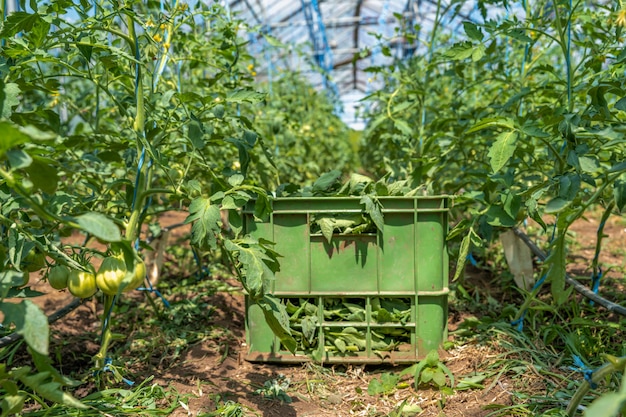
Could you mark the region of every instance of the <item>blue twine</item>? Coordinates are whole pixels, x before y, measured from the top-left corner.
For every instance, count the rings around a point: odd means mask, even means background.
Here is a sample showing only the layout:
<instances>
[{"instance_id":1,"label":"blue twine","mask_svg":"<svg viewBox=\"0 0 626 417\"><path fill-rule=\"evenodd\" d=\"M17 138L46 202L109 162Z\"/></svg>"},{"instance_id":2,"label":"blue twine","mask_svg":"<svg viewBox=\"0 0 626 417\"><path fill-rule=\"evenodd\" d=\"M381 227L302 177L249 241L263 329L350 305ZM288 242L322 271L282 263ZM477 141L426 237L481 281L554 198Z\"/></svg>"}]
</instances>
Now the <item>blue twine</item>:
<instances>
[{"instance_id":1,"label":"blue twine","mask_svg":"<svg viewBox=\"0 0 626 417\"><path fill-rule=\"evenodd\" d=\"M572 8L572 0L569 0L569 15L567 27L567 45L566 58L567 80L567 84L568 92L567 90L568 102L568 106L571 102L571 94L572 90L571 81L571 58L570 54L571 44L571 30ZM558 8L558 5L554 6Z\"/></svg>"},{"instance_id":2,"label":"blue twine","mask_svg":"<svg viewBox=\"0 0 626 417\"><path fill-rule=\"evenodd\" d=\"M145 291L150 293L154 293L156 295L161 299L163 303L166 308L170 308L171 306L170 304L158 290L153 287L148 277L146 275L145 280L148 284L148 287L140 287L135 290L140 291Z\"/></svg>"},{"instance_id":3,"label":"blue twine","mask_svg":"<svg viewBox=\"0 0 626 417\"><path fill-rule=\"evenodd\" d=\"M583 374L584 378L590 385L593 390L598 386L592 380L593 373L594 371L587 367L577 355L572 355L574 364L576 366L570 366L569 369Z\"/></svg>"},{"instance_id":4,"label":"blue twine","mask_svg":"<svg viewBox=\"0 0 626 417\"><path fill-rule=\"evenodd\" d=\"M110 357L106 357L108 358L105 358L105 365L102 370L98 370L94 371L94 375L96 375L100 373L109 372L113 373L115 376L116 372L119 375L113 368L112 365L112 360ZM128 386L132 386L135 384L134 381L128 379L120 376L123 382L125 382Z\"/></svg>"},{"instance_id":5,"label":"blue twine","mask_svg":"<svg viewBox=\"0 0 626 417\"><path fill-rule=\"evenodd\" d=\"M601 279L603 274L602 271L601 267L598 267L598 273L592 275L592 288L593 292L597 294L598 292L600 280Z\"/></svg>"},{"instance_id":6,"label":"blue twine","mask_svg":"<svg viewBox=\"0 0 626 417\"><path fill-rule=\"evenodd\" d=\"M471 252L467 254L467 259L473 267L478 267L478 263L475 258L474 258L472 253Z\"/></svg>"},{"instance_id":7,"label":"blue twine","mask_svg":"<svg viewBox=\"0 0 626 417\"><path fill-rule=\"evenodd\" d=\"M211 273L207 267L202 265L202 262L196 248L192 246L192 251L194 258L195 261L198 267L198 279L201 279L206 277L210 277Z\"/></svg>"},{"instance_id":8,"label":"blue twine","mask_svg":"<svg viewBox=\"0 0 626 417\"><path fill-rule=\"evenodd\" d=\"M527 310L524 310L519 318L515 320L511 321L510 325L515 326L518 332L522 332L523 331L524 321L525 316L527 312Z\"/></svg>"},{"instance_id":9,"label":"blue twine","mask_svg":"<svg viewBox=\"0 0 626 417\"><path fill-rule=\"evenodd\" d=\"M142 151L139 159L137 167L137 171L134 190L133 193L133 197L131 207L131 211L134 210L136 202L137 196L137 192L139 184L140 172L143 166L145 159L145 147L142 147Z\"/></svg>"}]
</instances>

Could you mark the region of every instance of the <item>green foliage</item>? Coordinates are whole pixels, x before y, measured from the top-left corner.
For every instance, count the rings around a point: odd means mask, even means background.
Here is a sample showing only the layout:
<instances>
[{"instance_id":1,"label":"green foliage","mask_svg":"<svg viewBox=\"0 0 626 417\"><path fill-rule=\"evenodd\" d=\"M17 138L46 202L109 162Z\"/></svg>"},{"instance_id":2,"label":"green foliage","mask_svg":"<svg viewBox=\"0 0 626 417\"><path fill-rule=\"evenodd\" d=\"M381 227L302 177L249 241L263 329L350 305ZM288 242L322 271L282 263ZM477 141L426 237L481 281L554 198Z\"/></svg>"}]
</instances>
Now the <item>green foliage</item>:
<instances>
[{"instance_id":1,"label":"green foliage","mask_svg":"<svg viewBox=\"0 0 626 417\"><path fill-rule=\"evenodd\" d=\"M192 245L204 249L227 249L246 290L273 307L271 317L280 317L281 305L264 298L267 281L272 279L278 265L270 244L240 236L242 225L238 210L250 200L256 199L258 216L266 216L270 206L266 191L251 183L260 177L251 173L251 166L269 155L262 137L253 124L256 109L268 96L252 87L253 77L248 68L252 62L239 35L241 22L229 18L220 6L200 3L192 9L181 3L169 4L164 11L154 2L134 1L92 4L54 0L44 3L31 2L31 8L8 15L0 30L3 47L0 51L0 181L0 229L1 243L0 286L1 298L30 295L27 271L63 264L76 271L90 272L92 257L103 258L122 251L129 279L140 262L134 246L140 242L142 227L173 207L189 207L188 223L193 223ZM23 335L34 355L48 355L48 324L45 315L29 301L0 304L6 326ZM60 390L60 382L50 381L51 367L44 372L10 371L3 378L9 387L19 381L29 391L49 400L80 406ZM102 344L95 358L95 373L102 370L110 343L114 338L106 318L117 303L111 294L101 297L104 305ZM66 244L63 238L78 232L86 238L83 245ZM21 408L22 394L7 398L6 409ZM92 239L107 244L105 251L93 249ZM45 260L36 266L26 258L35 254ZM228 221L222 219L220 209L231 213ZM286 321L274 320L278 332Z\"/></svg>"},{"instance_id":2,"label":"green foliage","mask_svg":"<svg viewBox=\"0 0 626 417\"><path fill-rule=\"evenodd\" d=\"M260 395L265 399L270 400L279 401L282 403L291 403L292 399L286 392L289 388L290 382L289 378L288 378L283 375L279 375L278 378L266 381L264 383L263 387L255 390L255 394Z\"/></svg>"},{"instance_id":3,"label":"green foliage","mask_svg":"<svg viewBox=\"0 0 626 417\"><path fill-rule=\"evenodd\" d=\"M373 396L378 395L388 395L393 393L396 389L396 387L400 380L400 375L392 373L383 373L380 377L380 379L372 379L369 384L367 390L368 394Z\"/></svg>"},{"instance_id":4,"label":"green foliage","mask_svg":"<svg viewBox=\"0 0 626 417\"><path fill-rule=\"evenodd\" d=\"M607 416L626 415L626 373L622 380L620 392L605 394L592 402L585 410L584 416Z\"/></svg>"},{"instance_id":5,"label":"green foliage","mask_svg":"<svg viewBox=\"0 0 626 417\"><path fill-rule=\"evenodd\" d=\"M425 358L418 363L408 368L401 372L400 376L406 375L410 375L414 377L414 383L416 391L421 384L432 385L442 390L446 389L448 385L447 377L449 380L449 384L450 388L454 388L454 377L450 370L442 363L436 350L434 350L429 352Z\"/></svg>"},{"instance_id":6,"label":"green foliage","mask_svg":"<svg viewBox=\"0 0 626 417\"><path fill-rule=\"evenodd\" d=\"M553 255L546 263L555 303L561 305L568 296L564 289L565 255L567 251L564 238L573 222L584 217L589 207L598 204L608 207L611 200L620 211L624 205L624 147L621 133L625 126L623 73L626 64L620 39L624 31L616 16L624 13L620 5L595 2L554 7L547 1L526 4L525 18L499 17L481 23L463 21L464 35L449 33L443 22L459 14L462 7L436 14L432 32L420 39L427 47L410 59L394 62L391 66L370 68L371 76L385 82L384 88L371 94L365 104L370 120L362 136L361 161L375 177L391 172L392 178L407 179L412 187L420 185L430 192L457 195L454 206L460 222L449 240L462 240L456 274L457 279L471 248L487 247L502 229L516 226L529 216L547 230L549 223L557 224Z\"/></svg>"},{"instance_id":7,"label":"green foliage","mask_svg":"<svg viewBox=\"0 0 626 417\"><path fill-rule=\"evenodd\" d=\"M263 86L267 92L267 98L256 114L254 120L255 126L267 145L267 156L272 159L253 157L258 168L255 173L258 182L268 189L276 189L286 183L295 184L299 187L308 186L325 172L335 170L340 174L346 174L356 168L356 154L349 140L350 130L334 112L334 105L324 92L316 91L309 83L302 74L289 71L280 72L272 76L272 84Z\"/></svg>"}]
</instances>

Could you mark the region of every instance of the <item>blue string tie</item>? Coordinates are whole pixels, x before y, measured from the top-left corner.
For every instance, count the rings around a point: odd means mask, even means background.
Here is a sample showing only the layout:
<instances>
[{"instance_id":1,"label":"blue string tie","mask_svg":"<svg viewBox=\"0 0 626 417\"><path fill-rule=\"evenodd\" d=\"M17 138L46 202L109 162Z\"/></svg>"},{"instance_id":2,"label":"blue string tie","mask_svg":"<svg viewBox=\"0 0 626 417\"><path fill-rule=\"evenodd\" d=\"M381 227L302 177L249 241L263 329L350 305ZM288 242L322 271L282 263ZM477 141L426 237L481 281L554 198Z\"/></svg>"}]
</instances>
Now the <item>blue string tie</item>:
<instances>
[{"instance_id":1,"label":"blue string tie","mask_svg":"<svg viewBox=\"0 0 626 417\"><path fill-rule=\"evenodd\" d=\"M145 281L147 281L148 285L148 287L140 287L135 290L141 291L145 291L150 293L154 293L156 295L161 299L163 303L166 308L170 308L171 306L170 304L165 298L158 290L153 287L149 279L146 277Z\"/></svg>"},{"instance_id":2,"label":"blue string tie","mask_svg":"<svg viewBox=\"0 0 626 417\"><path fill-rule=\"evenodd\" d=\"M94 371L94 375L98 375L98 374L106 372L110 372L121 379L121 380L127 384L127 385L132 387L135 383L134 381L128 379L121 376L117 370L112 367L112 360L109 356L105 360L105 366L101 369L103 370L98 370Z\"/></svg>"},{"instance_id":3,"label":"blue string tie","mask_svg":"<svg viewBox=\"0 0 626 417\"><path fill-rule=\"evenodd\" d=\"M474 258L472 253L471 252L467 254L467 259L473 267L478 267L478 263L476 259Z\"/></svg>"},{"instance_id":4,"label":"blue string tie","mask_svg":"<svg viewBox=\"0 0 626 417\"><path fill-rule=\"evenodd\" d=\"M524 310L519 318L515 320L511 321L511 323L509 323L513 326L516 326L516 330L519 332L523 332L524 320L527 310Z\"/></svg>"},{"instance_id":5,"label":"blue string tie","mask_svg":"<svg viewBox=\"0 0 626 417\"><path fill-rule=\"evenodd\" d=\"M598 386L592 380L593 373L594 371L587 367L577 355L573 355L573 361L575 366L571 366L568 368L576 372L580 372L583 374L584 378L590 385L593 390Z\"/></svg>"}]
</instances>

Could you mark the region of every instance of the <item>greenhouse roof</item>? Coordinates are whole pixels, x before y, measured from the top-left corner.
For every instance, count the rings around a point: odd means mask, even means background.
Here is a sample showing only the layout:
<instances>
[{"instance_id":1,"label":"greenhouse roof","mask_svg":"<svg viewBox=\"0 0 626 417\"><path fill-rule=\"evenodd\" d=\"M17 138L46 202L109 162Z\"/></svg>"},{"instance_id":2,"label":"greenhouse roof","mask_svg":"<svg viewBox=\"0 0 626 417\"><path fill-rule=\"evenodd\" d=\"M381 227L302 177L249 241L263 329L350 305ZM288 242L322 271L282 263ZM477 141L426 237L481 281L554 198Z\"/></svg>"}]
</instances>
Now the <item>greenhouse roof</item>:
<instances>
[{"instance_id":1,"label":"greenhouse roof","mask_svg":"<svg viewBox=\"0 0 626 417\"><path fill-rule=\"evenodd\" d=\"M278 69L285 68L303 71L314 85L326 87L330 92L339 96L344 104L344 110L350 114L354 112L348 107L369 92L381 87L367 72L366 68L390 63L394 59L403 59L411 56L424 43L418 39L425 37L430 31L437 7L436 0L230 0L223 3L232 14L256 29L250 31L250 49L259 61L258 76L270 81ZM465 13L455 10L452 25L459 26L458 16L470 17L472 10ZM266 34L290 48L270 47ZM418 38L417 42L408 40L403 34L410 34Z\"/></svg>"}]
</instances>

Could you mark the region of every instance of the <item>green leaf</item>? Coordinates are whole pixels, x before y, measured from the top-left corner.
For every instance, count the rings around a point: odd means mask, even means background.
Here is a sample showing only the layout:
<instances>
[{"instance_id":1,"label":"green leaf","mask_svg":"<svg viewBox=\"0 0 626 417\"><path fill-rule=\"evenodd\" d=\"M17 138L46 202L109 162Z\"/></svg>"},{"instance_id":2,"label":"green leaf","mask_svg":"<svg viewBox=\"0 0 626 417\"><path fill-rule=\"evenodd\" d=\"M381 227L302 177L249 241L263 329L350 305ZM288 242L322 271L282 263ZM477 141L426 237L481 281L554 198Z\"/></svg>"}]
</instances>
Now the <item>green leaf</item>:
<instances>
[{"instance_id":1,"label":"green leaf","mask_svg":"<svg viewBox=\"0 0 626 417\"><path fill-rule=\"evenodd\" d=\"M614 105L615 108L622 111L626 111L626 97L622 97L624 98L619 99Z\"/></svg>"},{"instance_id":2,"label":"green leaf","mask_svg":"<svg viewBox=\"0 0 626 417\"><path fill-rule=\"evenodd\" d=\"M437 386L442 387L446 385L446 377L443 371L439 370L437 370L433 372L432 380Z\"/></svg>"},{"instance_id":3,"label":"green leaf","mask_svg":"<svg viewBox=\"0 0 626 417\"><path fill-rule=\"evenodd\" d=\"M435 372L432 368L428 367L425 367L421 373L420 376L420 382L423 383L428 383L433 379L434 373Z\"/></svg>"},{"instance_id":4,"label":"green leaf","mask_svg":"<svg viewBox=\"0 0 626 417\"><path fill-rule=\"evenodd\" d=\"M516 131L508 131L500 134L492 145L487 156L490 158L490 164L494 173L496 173L502 169L507 163L514 153L516 148L516 140L518 135Z\"/></svg>"},{"instance_id":5,"label":"green leaf","mask_svg":"<svg viewBox=\"0 0 626 417\"><path fill-rule=\"evenodd\" d=\"M13 83L4 83L0 77L0 118L9 118L12 113L12 108L19 104L19 97L20 90L17 84Z\"/></svg>"},{"instance_id":6,"label":"green leaf","mask_svg":"<svg viewBox=\"0 0 626 417\"><path fill-rule=\"evenodd\" d=\"M444 53L445 57L455 60L462 60L471 57L474 52L474 45L468 41L456 43Z\"/></svg>"},{"instance_id":7,"label":"green leaf","mask_svg":"<svg viewBox=\"0 0 626 417\"><path fill-rule=\"evenodd\" d=\"M594 173L600 170L599 160L595 157L586 156L582 156L578 158L579 160L580 166L583 172L590 173Z\"/></svg>"},{"instance_id":8,"label":"green leaf","mask_svg":"<svg viewBox=\"0 0 626 417\"><path fill-rule=\"evenodd\" d=\"M626 392L620 392L618 393L606 393L592 402L592 404L587 407L584 413L584 417L611 416L615 416L620 415L626 405Z\"/></svg>"},{"instance_id":9,"label":"green leaf","mask_svg":"<svg viewBox=\"0 0 626 417\"><path fill-rule=\"evenodd\" d=\"M19 378L25 385L44 398L50 401L72 407L82 409L89 408L85 405L71 395L61 390L61 384L54 381L47 381L49 378L49 372L43 372L36 374Z\"/></svg>"},{"instance_id":10,"label":"green leaf","mask_svg":"<svg viewBox=\"0 0 626 417\"><path fill-rule=\"evenodd\" d=\"M552 295L557 305L561 305L566 300L567 294L565 290L566 259L565 252L565 232L559 231L550 254L546 262L549 266L549 268L546 279L551 283Z\"/></svg>"},{"instance_id":11,"label":"green leaf","mask_svg":"<svg viewBox=\"0 0 626 417\"><path fill-rule=\"evenodd\" d=\"M479 42L483 40L484 36L484 35L479 27L475 24L471 22L467 21L463 22L464 30L467 35L469 38Z\"/></svg>"},{"instance_id":12,"label":"green leaf","mask_svg":"<svg viewBox=\"0 0 626 417\"><path fill-rule=\"evenodd\" d=\"M617 178L613 184L613 193L617 209L621 212L626 205L626 173L623 173Z\"/></svg>"},{"instance_id":13,"label":"green leaf","mask_svg":"<svg viewBox=\"0 0 626 417\"><path fill-rule=\"evenodd\" d=\"M228 178L228 182L231 186L236 187L242 184L244 180L244 176L240 174L234 174Z\"/></svg>"},{"instance_id":14,"label":"green leaf","mask_svg":"<svg viewBox=\"0 0 626 417\"><path fill-rule=\"evenodd\" d=\"M508 227L512 227L517 224L517 220L513 217L508 214L502 206L496 205L491 205L487 211L486 215L488 224L494 226Z\"/></svg>"},{"instance_id":15,"label":"green leaf","mask_svg":"<svg viewBox=\"0 0 626 417\"><path fill-rule=\"evenodd\" d=\"M15 287L22 285L24 278L23 272L12 270L5 270L0 272L0 300L6 298L11 290ZM18 259L22 254L17 254Z\"/></svg>"},{"instance_id":16,"label":"green leaf","mask_svg":"<svg viewBox=\"0 0 626 417\"><path fill-rule=\"evenodd\" d=\"M4 156L7 151L16 146L29 141L30 137L18 129L15 125L8 121L0 121L0 132L3 132L0 136L0 157Z\"/></svg>"},{"instance_id":17,"label":"green leaf","mask_svg":"<svg viewBox=\"0 0 626 417\"><path fill-rule=\"evenodd\" d=\"M102 213L94 212L89 212L76 217L75 220L83 231L96 237L97 238L106 242L118 242L122 240L119 228L111 219Z\"/></svg>"},{"instance_id":18,"label":"green leaf","mask_svg":"<svg viewBox=\"0 0 626 417\"><path fill-rule=\"evenodd\" d=\"M332 171L325 173L318 178L313 185L313 191L318 193L327 192L329 191L331 187L337 183L341 176L341 171L337 170L332 170Z\"/></svg>"},{"instance_id":19,"label":"green leaf","mask_svg":"<svg viewBox=\"0 0 626 417\"><path fill-rule=\"evenodd\" d=\"M38 353L48 356L49 336L48 318L40 308L29 300L25 300L19 303L0 303L0 310L4 315L4 324L7 328L10 323L14 323L16 332L22 335L29 347Z\"/></svg>"},{"instance_id":20,"label":"green leaf","mask_svg":"<svg viewBox=\"0 0 626 417\"><path fill-rule=\"evenodd\" d=\"M226 96L226 101L231 102L238 103L242 103L247 102L252 104L257 103L261 101L265 98L266 94L251 90L242 89L240 90L233 91Z\"/></svg>"},{"instance_id":21,"label":"green leaf","mask_svg":"<svg viewBox=\"0 0 626 417\"><path fill-rule=\"evenodd\" d=\"M240 163L240 167L241 173L245 176L251 160L249 152L250 148L251 149L249 144L243 140L238 138L228 138L224 141L231 143L235 145L238 151L238 158Z\"/></svg>"},{"instance_id":22,"label":"green leaf","mask_svg":"<svg viewBox=\"0 0 626 417\"><path fill-rule=\"evenodd\" d=\"M242 273L245 279L242 283L245 289L253 300L262 297L265 293L271 279L274 279L273 271L269 268L265 261L273 261L255 243L257 242L249 238L244 242L238 242L231 240L226 240L224 243L226 250L236 253L238 261L241 263Z\"/></svg>"},{"instance_id":23,"label":"green leaf","mask_svg":"<svg viewBox=\"0 0 626 417\"><path fill-rule=\"evenodd\" d=\"M17 393L15 394L4 395L0 401L0 407L2 410L2 416L17 415L22 409L27 396L26 394L19 394Z\"/></svg>"},{"instance_id":24,"label":"green leaf","mask_svg":"<svg viewBox=\"0 0 626 417\"><path fill-rule=\"evenodd\" d=\"M320 227L322 234L330 245L334 231L334 219L330 217L322 217L317 220L317 223Z\"/></svg>"},{"instance_id":25,"label":"green leaf","mask_svg":"<svg viewBox=\"0 0 626 417\"><path fill-rule=\"evenodd\" d=\"M573 201L559 197L555 197L548 202L545 207L544 212L548 214L552 214L557 213L569 206Z\"/></svg>"},{"instance_id":26,"label":"green leaf","mask_svg":"<svg viewBox=\"0 0 626 417\"><path fill-rule=\"evenodd\" d=\"M513 129L515 123L512 119L503 117L493 117L480 120L469 129L465 133L471 133L479 131L487 128L494 127L500 127L509 129Z\"/></svg>"},{"instance_id":27,"label":"green leaf","mask_svg":"<svg viewBox=\"0 0 626 417\"><path fill-rule=\"evenodd\" d=\"M25 168L32 164L33 160L27 153L20 149L15 149L7 151L6 156L8 160L12 170L15 170Z\"/></svg>"},{"instance_id":28,"label":"green leaf","mask_svg":"<svg viewBox=\"0 0 626 417\"><path fill-rule=\"evenodd\" d=\"M506 32L507 36L525 43L532 43L532 38L531 38L525 34L525 30L521 28L516 28Z\"/></svg>"},{"instance_id":29,"label":"green leaf","mask_svg":"<svg viewBox=\"0 0 626 417\"><path fill-rule=\"evenodd\" d=\"M46 158L34 156L31 164L25 169L34 185L37 188L48 194L54 194L56 190L59 181L58 168L53 166L52 161Z\"/></svg>"},{"instance_id":30,"label":"green leaf","mask_svg":"<svg viewBox=\"0 0 626 417\"><path fill-rule=\"evenodd\" d=\"M438 353L436 350L431 350L429 352L424 360L427 366L432 367L434 367L438 365L440 360Z\"/></svg>"},{"instance_id":31,"label":"green leaf","mask_svg":"<svg viewBox=\"0 0 626 417\"><path fill-rule=\"evenodd\" d=\"M483 44L478 44L474 49L472 53L472 61L476 62L477 61L478 61L484 57L486 48Z\"/></svg>"},{"instance_id":32,"label":"green leaf","mask_svg":"<svg viewBox=\"0 0 626 417\"><path fill-rule=\"evenodd\" d=\"M388 372L384 372L380 377L380 379L373 379L371 380L367 390L368 394L373 396L378 395L387 395L392 394L395 390L397 385L400 380L400 375Z\"/></svg>"},{"instance_id":33,"label":"green leaf","mask_svg":"<svg viewBox=\"0 0 626 417\"><path fill-rule=\"evenodd\" d=\"M260 299L255 302L262 308L266 321L273 332L277 336L281 342L291 353L295 353L297 347L297 343L291 334L291 330L289 326L289 317L284 307L277 298L270 295L265 295Z\"/></svg>"},{"instance_id":34,"label":"green leaf","mask_svg":"<svg viewBox=\"0 0 626 417\"><path fill-rule=\"evenodd\" d=\"M36 23L42 20L40 16L36 13L31 14L23 11L16 11L7 16L0 33L0 38L10 38L20 32L29 32Z\"/></svg>"},{"instance_id":35,"label":"green leaf","mask_svg":"<svg viewBox=\"0 0 626 417\"><path fill-rule=\"evenodd\" d=\"M474 231L470 228L467 235L462 239L459 252L459 256L457 260L455 273L453 279L454 282L462 275L467 258L468 257L471 245L471 233Z\"/></svg>"},{"instance_id":36,"label":"green leaf","mask_svg":"<svg viewBox=\"0 0 626 417\"><path fill-rule=\"evenodd\" d=\"M220 233L220 226L221 218L218 204L212 204L210 198L200 197L192 201L189 208L189 216L186 218L185 223L193 223L191 231L191 244L201 247L208 246L215 249L217 246L216 234Z\"/></svg>"},{"instance_id":37,"label":"green leaf","mask_svg":"<svg viewBox=\"0 0 626 417\"><path fill-rule=\"evenodd\" d=\"M378 229L382 232L384 231L384 220L380 205L372 196L368 195L361 196L360 204L364 204L366 213L368 214Z\"/></svg>"},{"instance_id":38,"label":"green leaf","mask_svg":"<svg viewBox=\"0 0 626 417\"><path fill-rule=\"evenodd\" d=\"M487 379L488 375L484 373L479 374L468 377L466 377L459 381L456 387L457 390L478 389L482 389L485 387L481 383Z\"/></svg>"},{"instance_id":39,"label":"green leaf","mask_svg":"<svg viewBox=\"0 0 626 417\"><path fill-rule=\"evenodd\" d=\"M399 119L395 119L394 122L394 126L401 132L405 135L409 136L410 137L414 135L413 129L412 129L408 123L403 120Z\"/></svg>"},{"instance_id":40,"label":"green leaf","mask_svg":"<svg viewBox=\"0 0 626 417\"><path fill-rule=\"evenodd\" d=\"M194 119L189 123L188 132L188 136L189 140L194 147L199 150L203 149L205 145L203 138L204 135L202 126L199 121Z\"/></svg>"}]
</instances>

